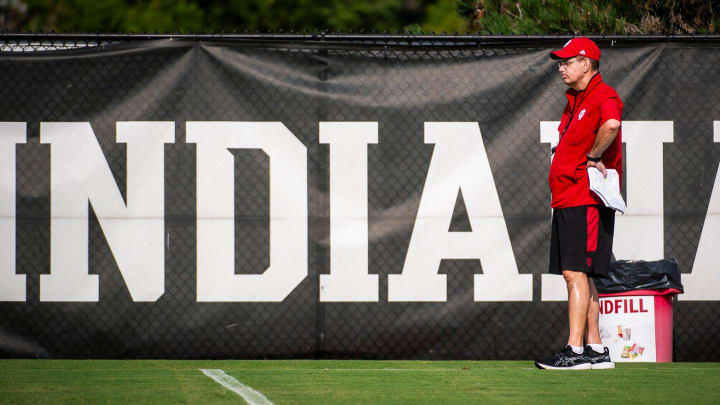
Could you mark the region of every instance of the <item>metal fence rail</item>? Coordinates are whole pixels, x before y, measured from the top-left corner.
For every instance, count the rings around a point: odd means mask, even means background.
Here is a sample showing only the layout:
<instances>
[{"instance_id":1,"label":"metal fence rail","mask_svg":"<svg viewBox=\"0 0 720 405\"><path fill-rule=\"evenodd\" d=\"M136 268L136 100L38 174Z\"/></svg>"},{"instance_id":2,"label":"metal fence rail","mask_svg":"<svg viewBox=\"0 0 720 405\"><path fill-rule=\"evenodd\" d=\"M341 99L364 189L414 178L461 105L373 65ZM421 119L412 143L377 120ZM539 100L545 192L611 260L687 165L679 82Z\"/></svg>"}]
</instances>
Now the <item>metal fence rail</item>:
<instances>
[{"instance_id":1,"label":"metal fence rail","mask_svg":"<svg viewBox=\"0 0 720 405\"><path fill-rule=\"evenodd\" d=\"M248 45L285 46L320 46L331 47L335 46L407 48L452 48L456 47L475 48L503 46L520 47L529 45L544 46L570 40L574 35L450 35L420 34L416 35L398 34L364 34L320 32L316 33L222 33L218 34L168 33L134 34L130 33L7 33L0 33L0 52L17 52L63 50L132 42L158 40L181 40L243 43ZM658 43L691 43L720 41L720 35L646 35L642 36L622 35L590 35L589 37L603 46Z\"/></svg>"}]
</instances>

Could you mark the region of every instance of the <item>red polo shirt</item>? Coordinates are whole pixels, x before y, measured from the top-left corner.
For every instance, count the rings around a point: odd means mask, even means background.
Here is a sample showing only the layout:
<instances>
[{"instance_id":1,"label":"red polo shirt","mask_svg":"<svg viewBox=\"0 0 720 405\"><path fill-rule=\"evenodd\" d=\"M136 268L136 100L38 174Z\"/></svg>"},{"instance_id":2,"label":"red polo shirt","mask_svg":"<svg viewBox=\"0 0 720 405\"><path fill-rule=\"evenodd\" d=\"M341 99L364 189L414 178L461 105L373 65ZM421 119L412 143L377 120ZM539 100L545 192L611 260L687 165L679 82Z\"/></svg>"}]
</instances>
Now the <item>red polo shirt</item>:
<instances>
[{"instance_id":1,"label":"red polo shirt","mask_svg":"<svg viewBox=\"0 0 720 405\"><path fill-rule=\"evenodd\" d=\"M549 183L552 195L551 208L561 208L585 205L604 204L590 189L586 168L587 156L594 144L599 128L609 119L621 120L623 105L617 93L602 81L602 78L598 72L590 81L585 90L579 91L572 89L566 91L568 103L563 112L559 129L560 137L549 171ZM602 155L602 160L607 169L616 169L622 179L622 154L621 129L612 143Z\"/></svg>"}]
</instances>

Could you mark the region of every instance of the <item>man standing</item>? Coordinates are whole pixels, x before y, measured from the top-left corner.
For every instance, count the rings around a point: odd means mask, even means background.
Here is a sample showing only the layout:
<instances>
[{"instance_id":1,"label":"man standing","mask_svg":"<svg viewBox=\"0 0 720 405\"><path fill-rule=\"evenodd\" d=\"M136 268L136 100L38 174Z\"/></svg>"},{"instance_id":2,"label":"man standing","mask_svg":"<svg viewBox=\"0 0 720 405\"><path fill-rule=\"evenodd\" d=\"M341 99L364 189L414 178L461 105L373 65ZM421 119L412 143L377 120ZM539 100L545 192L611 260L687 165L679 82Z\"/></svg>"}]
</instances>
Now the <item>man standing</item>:
<instances>
[{"instance_id":1,"label":"man standing","mask_svg":"<svg viewBox=\"0 0 720 405\"><path fill-rule=\"evenodd\" d=\"M599 70L600 50L592 40L582 37L569 40L562 49L551 53L551 58L559 60L558 67L564 83L570 87L566 92L568 103L563 112L559 131L560 137L549 172L549 183L552 195L552 233L550 255L550 273L563 275L568 287L569 337L566 347L552 357L535 361L538 368L566 370L615 368L607 349L602 346L599 331L599 300L592 278L607 274L611 257L614 226L614 211L604 206L602 202L589 188L587 169L594 166L606 176L606 169L615 169L622 176L621 118L623 105L617 93L603 82Z\"/></svg>"}]
</instances>

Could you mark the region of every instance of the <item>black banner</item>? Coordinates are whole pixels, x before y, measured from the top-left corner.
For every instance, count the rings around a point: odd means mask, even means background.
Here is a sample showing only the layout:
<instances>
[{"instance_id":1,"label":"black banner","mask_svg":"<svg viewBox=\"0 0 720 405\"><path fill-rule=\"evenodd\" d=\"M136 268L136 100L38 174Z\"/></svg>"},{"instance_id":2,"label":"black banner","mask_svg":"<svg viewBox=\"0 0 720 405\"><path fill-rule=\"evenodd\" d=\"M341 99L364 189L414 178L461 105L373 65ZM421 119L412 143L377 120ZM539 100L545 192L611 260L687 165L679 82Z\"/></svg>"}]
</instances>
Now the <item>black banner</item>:
<instances>
[{"instance_id":1,"label":"black banner","mask_svg":"<svg viewBox=\"0 0 720 405\"><path fill-rule=\"evenodd\" d=\"M551 214L547 173L566 90L548 51L562 47L563 40L471 46L431 42L413 46L303 42L237 42L208 39L197 40L118 41L62 50L39 46L32 52L18 52L18 44L5 39L0 52L0 271L0 355L6 357L123 358L247 358L526 359L561 348L567 337L566 293L562 278L547 274ZM678 258L686 291L674 304L674 360L679 361L720 361L720 281L720 181L716 176L720 159L720 107L716 43L699 41L652 42L602 40L601 74L623 99L624 194L629 210L616 218L615 256L620 259Z\"/></svg>"}]
</instances>

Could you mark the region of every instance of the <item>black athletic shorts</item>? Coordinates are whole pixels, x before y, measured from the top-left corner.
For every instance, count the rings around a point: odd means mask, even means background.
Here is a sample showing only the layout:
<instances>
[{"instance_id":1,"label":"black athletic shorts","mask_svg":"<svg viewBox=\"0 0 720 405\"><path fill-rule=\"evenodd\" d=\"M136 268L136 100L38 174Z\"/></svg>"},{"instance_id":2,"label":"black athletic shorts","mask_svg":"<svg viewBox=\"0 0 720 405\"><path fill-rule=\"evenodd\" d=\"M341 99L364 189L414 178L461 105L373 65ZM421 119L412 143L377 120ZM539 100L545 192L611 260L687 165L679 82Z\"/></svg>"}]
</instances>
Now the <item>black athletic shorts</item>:
<instances>
[{"instance_id":1,"label":"black athletic shorts","mask_svg":"<svg viewBox=\"0 0 720 405\"><path fill-rule=\"evenodd\" d=\"M615 211L604 206L592 205L554 209L552 216L552 228L549 271L553 274L562 274L562 270L582 271L593 277L600 277L607 274L612 255L612 246L614 229Z\"/></svg>"}]
</instances>

